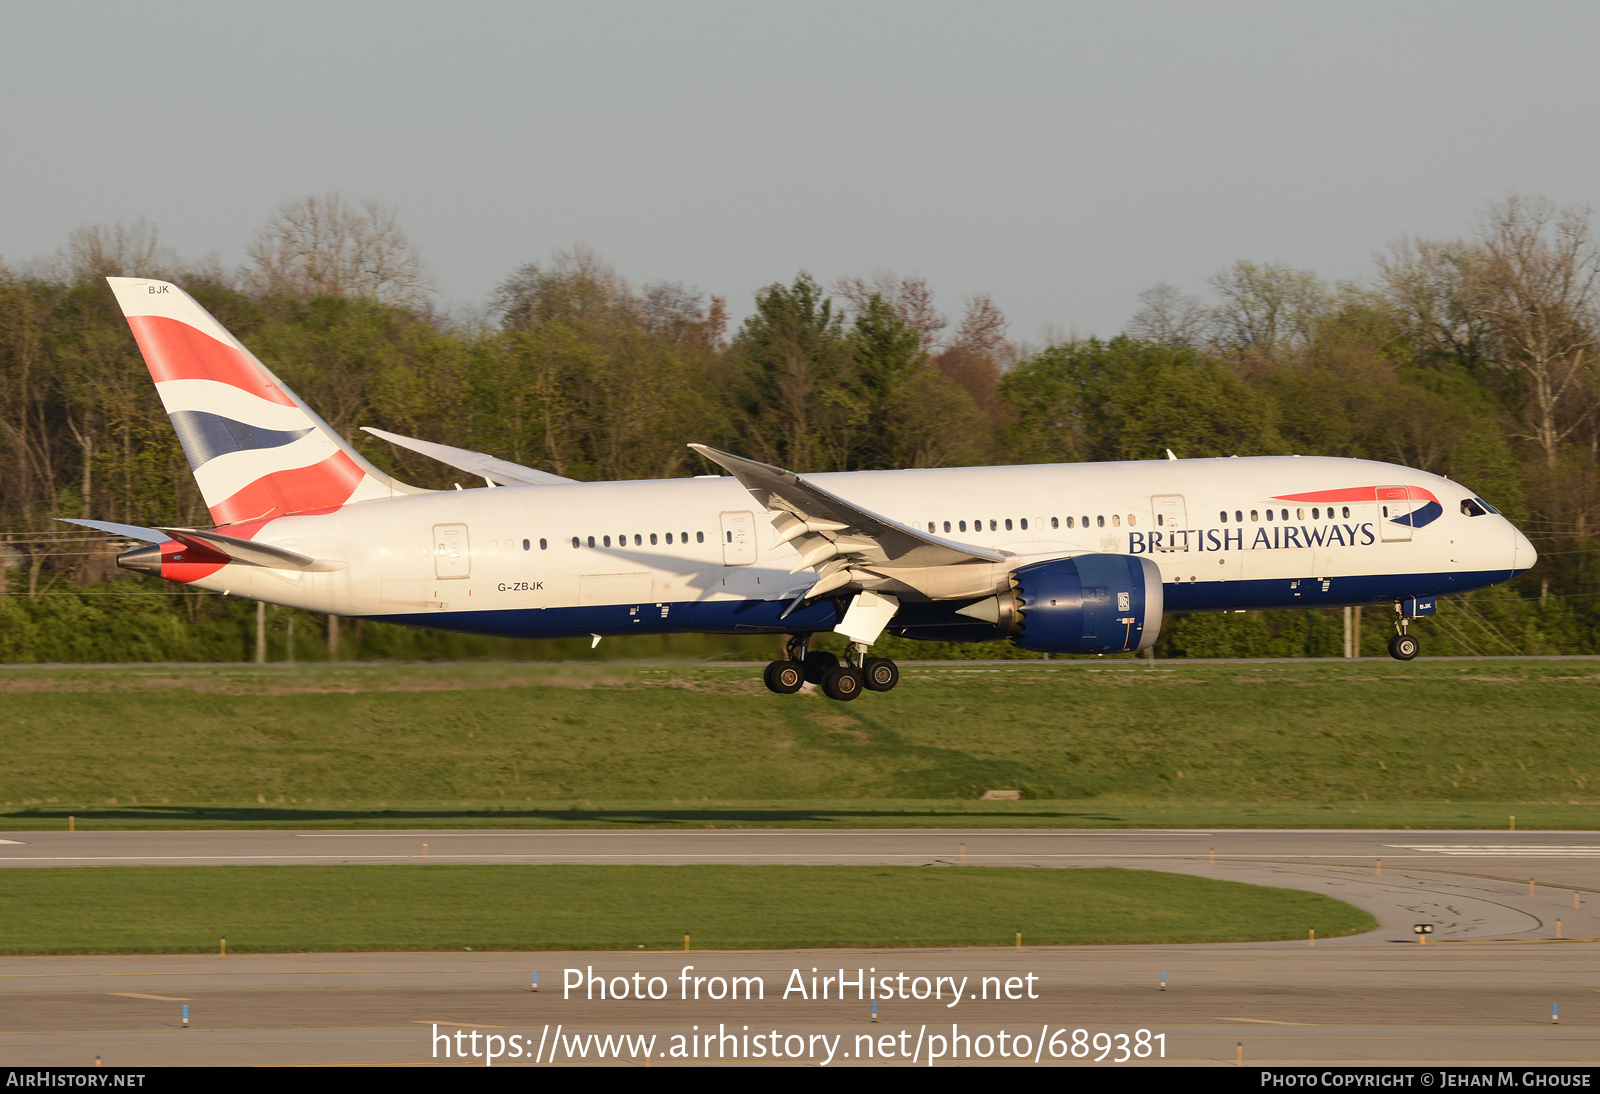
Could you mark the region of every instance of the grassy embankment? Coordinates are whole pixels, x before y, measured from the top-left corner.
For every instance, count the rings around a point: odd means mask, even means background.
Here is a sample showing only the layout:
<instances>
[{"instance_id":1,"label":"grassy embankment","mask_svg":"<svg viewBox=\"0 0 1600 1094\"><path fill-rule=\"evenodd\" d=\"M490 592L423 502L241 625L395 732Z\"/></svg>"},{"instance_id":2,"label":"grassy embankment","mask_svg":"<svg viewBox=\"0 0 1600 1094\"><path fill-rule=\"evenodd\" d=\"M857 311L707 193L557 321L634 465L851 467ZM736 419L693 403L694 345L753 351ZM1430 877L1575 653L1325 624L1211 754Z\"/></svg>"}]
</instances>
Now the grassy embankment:
<instances>
[{"instance_id":1,"label":"grassy embankment","mask_svg":"<svg viewBox=\"0 0 1600 1094\"><path fill-rule=\"evenodd\" d=\"M1020 930L1025 944L1153 943L1305 938L1311 928L1322 938L1373 929L1373 918L1347 904L1312 893L1144 871L780 866L297 866L7 870L0 891L0 953L138 952L216 952L224 936L230 952L439 949L679 949L688 932L696 949L875 946L1010 945Z\"/></svg>"},{"instance_id":2,"label":"grassy embankment","mask_svg":"<svg viewBox=\"0 0 1600 1094\"><path fill-rule=\"evenodd\" d=\"M478 664L5 670L0 676L7 762L0 770L0 828L93 827L604 825L898 825L1506 827L1600 827L1600 661L1192 663L1110 661L908 668L899 690L841 705L817 696L770 696L753 668L623 664L592 666ZM1022 790L1024 801L979 802L985 789Z\"/></svg>"}]
</instances>

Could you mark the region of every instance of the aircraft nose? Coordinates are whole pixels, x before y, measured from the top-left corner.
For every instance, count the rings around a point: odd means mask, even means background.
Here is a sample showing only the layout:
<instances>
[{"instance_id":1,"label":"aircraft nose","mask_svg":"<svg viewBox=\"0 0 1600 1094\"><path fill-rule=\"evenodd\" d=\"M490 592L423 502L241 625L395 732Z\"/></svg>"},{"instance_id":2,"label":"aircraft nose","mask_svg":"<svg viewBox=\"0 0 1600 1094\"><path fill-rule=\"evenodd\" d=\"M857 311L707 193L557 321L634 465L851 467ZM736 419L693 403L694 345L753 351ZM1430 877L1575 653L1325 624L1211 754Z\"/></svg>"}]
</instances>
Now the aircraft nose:
<instances>
[{"instance_id":1,"label":"aircraft nose","mask_svg":"<svg viewBox=\"0 0 1600 1094\"><path fill-rule=\"evenodd\" d=\"M1532 544L1520 530L1513 528L1513 548L1512 569L1514 574L1519 574L1532 568L1537 561L1538 555Z\"/></svg>"}]
</instances>

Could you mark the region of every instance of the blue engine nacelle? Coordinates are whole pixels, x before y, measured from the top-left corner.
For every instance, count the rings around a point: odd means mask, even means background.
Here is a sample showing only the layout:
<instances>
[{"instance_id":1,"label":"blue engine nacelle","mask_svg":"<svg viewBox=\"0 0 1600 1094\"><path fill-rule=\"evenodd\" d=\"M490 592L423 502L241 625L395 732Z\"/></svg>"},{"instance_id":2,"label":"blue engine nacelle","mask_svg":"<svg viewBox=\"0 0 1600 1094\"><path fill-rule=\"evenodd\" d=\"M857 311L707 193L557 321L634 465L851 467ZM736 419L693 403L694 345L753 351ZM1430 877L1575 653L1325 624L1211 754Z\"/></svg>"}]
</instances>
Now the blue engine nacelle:
<instances>
[{"instance_id":1,"label":"blue engine nacelle","mask_svg":"<svg viewBox=\"0 0 1600 1094\"><path fill-rule=\"evenodd\" d=\"M997 623L1012 634L1015 644L1030 651L1060 653L1110 653L1147 650L1159 635L1164 603L1162 579L1156 564L1144 556L1113 554L1090 554L1029 565L1014 572L1011 595L1000 599Z\"/></svg>"}]
</instances>

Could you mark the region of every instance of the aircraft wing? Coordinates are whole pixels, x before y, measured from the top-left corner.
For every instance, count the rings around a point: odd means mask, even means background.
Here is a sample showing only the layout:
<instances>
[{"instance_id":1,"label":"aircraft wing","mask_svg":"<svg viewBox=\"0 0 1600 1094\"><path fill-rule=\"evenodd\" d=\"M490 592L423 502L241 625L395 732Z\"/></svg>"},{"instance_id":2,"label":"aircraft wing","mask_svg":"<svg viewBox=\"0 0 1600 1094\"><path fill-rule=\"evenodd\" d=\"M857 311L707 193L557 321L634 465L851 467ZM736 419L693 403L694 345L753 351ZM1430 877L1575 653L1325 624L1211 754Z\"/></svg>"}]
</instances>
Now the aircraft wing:
<instances>
[{"instance_id":1,"label":"aircraft wing","mask_svg":"<svg viewBox=\"0 0 1600 1094\"><path fill-rule=\"evenodd\" d=\"M361 427L364 431L397 445L423 454L448 465L486 479L499 485L545 485L571 483L575 480L513 463L487 454L428 441L406 437L372 427Z\"/></svg>"},{"instance_id":2,"label":"aircraft wing","mask_svg":"<svg viewBox=\"0 0 1600 1094\"><path fill-rule=\"evenodd\" d=\"M801 558L793 573L808 568L816 570L820 579L804 594L807 599L858 582L852 567L863 567L878 574L978 562L997 563L1011 556L1005 552L945 539L862 508L786 470L712 449L704 445L690 444L692 449L729 471L764 508L777 514L778 543L793 542Z\"/></svg>"}]
</instances>

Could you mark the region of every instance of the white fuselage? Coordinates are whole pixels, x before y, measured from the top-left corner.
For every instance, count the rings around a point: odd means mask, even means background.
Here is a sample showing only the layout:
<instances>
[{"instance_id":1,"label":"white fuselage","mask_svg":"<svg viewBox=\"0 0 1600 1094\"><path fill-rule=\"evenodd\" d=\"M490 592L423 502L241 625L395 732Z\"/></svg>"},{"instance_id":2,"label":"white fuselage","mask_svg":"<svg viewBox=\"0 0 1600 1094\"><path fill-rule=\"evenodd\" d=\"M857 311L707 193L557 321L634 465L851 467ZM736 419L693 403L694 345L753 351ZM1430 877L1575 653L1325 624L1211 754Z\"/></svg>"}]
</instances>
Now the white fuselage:
<instances>
[{"instance_id":1,"label":"white fuselage","mask_svg":"<svg viewBox=\"0 0 1600 1094\"><path fill-rule=\"evenodd\" d=\"M1444 478L1393 465L1330 457L1245 458L863 472L806 476L813 483L865 509L954 541L1010 552L1007 562L952 566L920 579L922 601L954 604L1000 593L1017 565L1089 552L1147 555L1160 567L1167 611L1359 604L1447 594L1491 585L1529 568L1537 557L1528 541L1499 514L1468 515L1462 508L1472 491ZM817 603L780 622L782 605L816 579L777 533L751 495L732 476L459 490L364 501L321 515L284 516L268 522L251 538L344 565L330 572L297 572L233 563L187 580L202 587L309 610L474 632L534 637L682 631L828 630L838 618L835 604Z\"/></svg>"}]
</instances>

